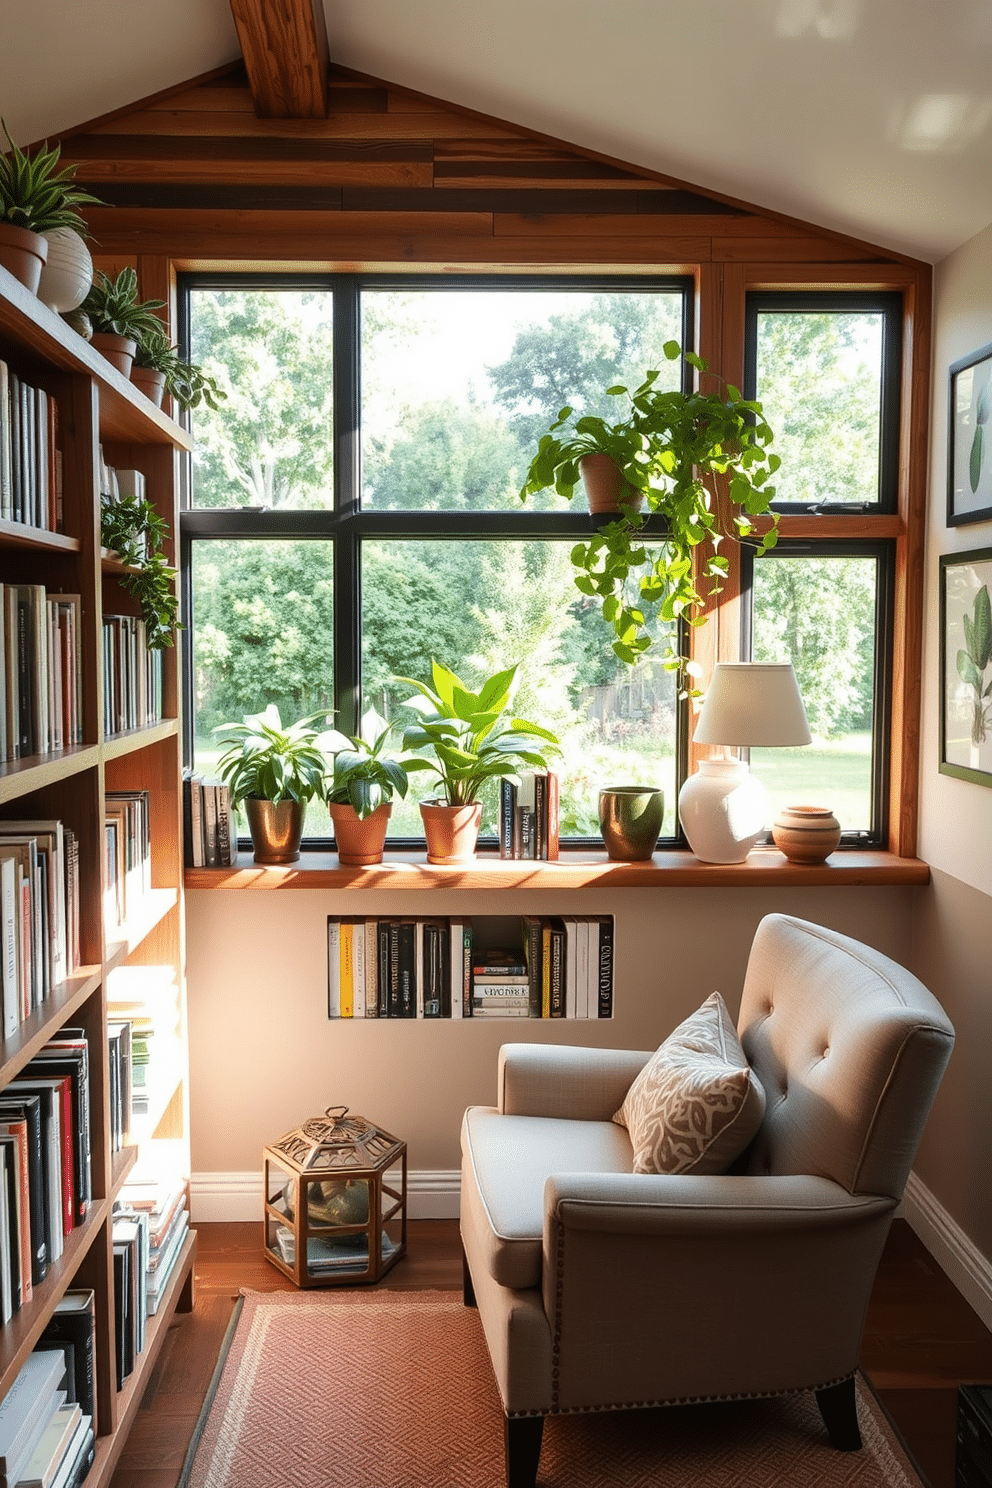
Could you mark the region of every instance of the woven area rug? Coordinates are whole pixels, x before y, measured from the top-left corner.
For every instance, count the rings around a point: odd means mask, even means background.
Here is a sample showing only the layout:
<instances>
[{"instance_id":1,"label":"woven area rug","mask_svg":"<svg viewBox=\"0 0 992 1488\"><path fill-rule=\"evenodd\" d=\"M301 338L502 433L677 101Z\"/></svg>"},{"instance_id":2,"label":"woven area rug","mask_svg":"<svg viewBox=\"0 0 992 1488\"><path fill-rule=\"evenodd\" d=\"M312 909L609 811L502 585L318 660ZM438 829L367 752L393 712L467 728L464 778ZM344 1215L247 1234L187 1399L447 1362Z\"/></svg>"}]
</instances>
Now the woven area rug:
<instances>
[{"instance_id":1,"label":"woven area rug","mask_svg":"<svg viewBox=\"0 0 992 1488\"><path fill-rule=\"evenodd\" d=\"M500 1488L504 1480L502 1415L478 1316L462 1305L460 1294L439 1291L379 1292L246 1293L229 1352L186 1479L189 1488ZM541 1488L794 1488L922 1488L917 1477L866 1388L859 1384L859 1411L865 1450L845 1455L828 1447L813 1396L619 1413L551 1417L546 1421L538 1482Z\"/></svg>"}]
</instances>

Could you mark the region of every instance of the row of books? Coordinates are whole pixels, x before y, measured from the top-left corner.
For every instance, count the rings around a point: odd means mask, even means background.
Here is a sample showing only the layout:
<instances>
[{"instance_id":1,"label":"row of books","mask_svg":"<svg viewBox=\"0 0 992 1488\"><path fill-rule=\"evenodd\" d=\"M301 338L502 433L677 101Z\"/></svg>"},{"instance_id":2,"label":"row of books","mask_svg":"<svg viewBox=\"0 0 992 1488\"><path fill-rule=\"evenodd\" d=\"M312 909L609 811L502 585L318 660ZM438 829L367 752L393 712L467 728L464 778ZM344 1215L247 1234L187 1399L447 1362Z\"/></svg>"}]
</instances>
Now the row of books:
<instances>
[{"instance_id":1,"label":"row of books","mask_svg":"<svg viewBox=\"0 0 992 1488\"><path fill-rule=\"evenodd\" d=\"M95 1457L94 1320L95 1304L93 1291L70 1291L57 1303L49 1324L34 1351L28 1357L0 1405L0 1488L75 1488L85 1477Z\"/></svg>"},{"instance_id":2,"label":"row of books","mask_svg":"<svg viewBox=\"0 0 992 1488\"><path fill-rule=\"evenodd\" d=\"M50 1264L62 1256L68 1235L84 1221L92 1198L89 1045L84 1031L77 1028L63 1028L0 1093L0 1319L6 1323L33 1295L34 1288L42 1282Z\"/></svg>"},{"instance_id":3,"label":"row of books","mask_svg":"<svg viewBox=\"0 0 992 1488\"><path fill-rule=\"evenodd\" d=\"M558 860L559 854L559 782L556 774L549 770L522 770L519 786L505 778L500 781L500 798L498 836L500 857L506 859Z\"/></svg>"},{"instance_id":4,"label":"row of books","mask_svg":"<svg viewBox=\"0 0 992 1488\"><path fill-rule=\"evenodd\" d=\"M130 1141L133 1100L132 1063L132 1047L133 1025L129 1019L108 1018L108 1075L110 1122L110 1143L112 1152L120 1152Z\"/></svg>"},{"instance_id":5,"label":"row of books","mask_svg":"<svg viewBox=\"0 0 992 1488\"><path fill-rule=\"evenodd\" d=\"M104 615L102 623L103 669L103 721L105 736L147 726L161 720L162 714L163 652L147 646L145 621L135 615Z\"/></svg>"},{"instance_id":6,"label":"row of books","mask_svg":"<svg viewBox=\"0 0 992 1488\"><path fill-rule=\"evenodd\" d=\"M4 668L4 685L0 699L0 759L9 760L50 752L82 741L81 597L77 594L48 593L41 583L0 585L0 647Z\"/></svg>"},{"instance_id":7,"label":"row of books","mask_svg":"<svg viewBox=\"0 0 992 1488\"><path fill-rule=\"evenodd\" d=\"M130 1080L131 1094L129 1116L132 1141L147 1135L149 1125L172 1098L180 1078L181 1014L174 967L165 966L126 966L113 968L107 979L107 1003L109 1025L125 1022L129 1025L129 1069L124 1076Z\"/></svg>"},{"instance_id":8,"label":"row of books","mask_svg":"<svg viewBox=\"0 0 992 1488\"><path fill-rule=\"evenodd\" d=\"M609 1018L613 1009L614 926L612 916L522 916L519 940L514 945L494 946L477 937L474 922L448 917L373 919L328 916L328 1017L449 1018L521 1017L544 1018Z\"/></svg>"},{"instance_id":9,"label":"row of books","mask_svg":"<svg viewBox=\"0 0 992 1488\"><path fill-rule=\"evenodd\" d=\"M12 1036L30 1013L44 1002L56 987L80 964L79 871L78 843L74 833L58 820L0 820L0 996L4 1038Z\"/></svg>"},{"instance_id":10,"label":"row of books","mask_svg":"<svg viewBox=\"0 0 992 1488\"><path fill-rule=\"evenodd\" d=\"M108 930L119 926L139 912L141 903L151 890L150 796L145 789L106 791L104 816L105 870L105 925Z\"/></svg>"},{"instance_id":11,"label":"row of books","mask_svg":"<svg viewBox=\"0 0 992 1488\"><path fill-rule=\"evenodd\" d=\"M185 1183L179 1178L143 1178L136 1174L122 1186L113 1219L113 1237L115 1252L118 1245L127 1246L132 1252L130 1262L121 1266L122 1273L130 1270L131 1276L122 1275L121 1304L124 1348L118 1351L118 1360L131 1361L143 1348L147 1319L158 1312L169 1279L174 1270L189 1230Z\"/></svg>"},{"instance_id":12,"label":"row of books","mask_svg":"<svg viewBox=\"0 0 992 1488\"><path fill-rule=\"evenodd\" d=\"M62 530L62 459L58 435L58 407L56 399L45 390L28 383L13 372L5 361L0 360L0 519L17 522L52 531Z\"/></svg>"},{"instance_id":13,"label":"row of books","mask_svg":"<svg viewBox=\"0 0 992 1488\"><path fill-rule=\"evenodd\" d=\"M216 867L231 866L237 859L237 822L231 803L229 787L224 783L186 768L183 773L184 859L185 867Z\"/></svg>"}]
</instances>

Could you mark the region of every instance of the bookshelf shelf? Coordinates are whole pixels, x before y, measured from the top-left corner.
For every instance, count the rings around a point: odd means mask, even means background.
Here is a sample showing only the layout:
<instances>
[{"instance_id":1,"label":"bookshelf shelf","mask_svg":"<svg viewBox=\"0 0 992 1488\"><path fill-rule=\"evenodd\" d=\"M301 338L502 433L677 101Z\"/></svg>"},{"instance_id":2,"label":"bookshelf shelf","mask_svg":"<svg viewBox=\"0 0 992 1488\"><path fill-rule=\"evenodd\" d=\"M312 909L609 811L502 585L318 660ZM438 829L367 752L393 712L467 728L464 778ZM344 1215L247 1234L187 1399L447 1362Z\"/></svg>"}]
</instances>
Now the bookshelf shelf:
<instances>
[{"instance_id":1,"label":"bookshelf shelf","mask_svg":"<svg viewBox=\"0 0 992 1488\"><path fill-rule=\"evenodd\" d=\"M182 901L179 689L175 649L162 653L162 721L106 737L102 725L105 672L118 656L104 641L104 618L136 613L118 580L128 569L98 545L100 445L111 462L144 473L148 498L175 533L181 456L192 447L190 437L12 277L0 268L0 361L35 396L39 423L61 453L62 486L33 468L34 486L22 479L23 509L37 521L51 520L56 532L0 517L1 580L16 610L18 645L3 649L3 703L17 704L22 757L0 763L0 819L49 828L48 865L59 863L55 831L73 834L64 877L78 906L78 968L57 982L63 953L57 941L48 965L47 926L61 921L58 897L34 898L29 888L23 900L7 899L9 930L15 901L23 910L24 944L46 951L41 978L7 981L7 1037L0 1040L0 1090L21 1074L67 1028L82 1029L89 1055L89 1147L92 1195L85 1219L66 1234L63 1253L0 1330L0 1400L5 1395L66 1293L92 1293L97 1435L87 1488L108 1481L174 1313L190 1296L195 1238L186 1238L123 1390L116 1391L114 1204L138 1174L142 1181L189 1174L185 993L182 971ZM119 1112L119 1062L111 1063L108 1048L109 981L113 973L151 961L166 969L176 1013L167 1034L168 1132L111 1152L111 1111ZM110 832L133 842L137 823L150 850L142 894L124 926L104 929L104 885L108 878ZM62 689L39 690L37 661L47 639ZM28 595L38 617L33 648L23 642ZM86 741L46 753L26 752L61 736ZM122 815L126 793L142 792L144 814ZM63 888L61 871L50 881ZM11 1242L5 1225L0 1243Z\"/></svg>"}]
</instances>

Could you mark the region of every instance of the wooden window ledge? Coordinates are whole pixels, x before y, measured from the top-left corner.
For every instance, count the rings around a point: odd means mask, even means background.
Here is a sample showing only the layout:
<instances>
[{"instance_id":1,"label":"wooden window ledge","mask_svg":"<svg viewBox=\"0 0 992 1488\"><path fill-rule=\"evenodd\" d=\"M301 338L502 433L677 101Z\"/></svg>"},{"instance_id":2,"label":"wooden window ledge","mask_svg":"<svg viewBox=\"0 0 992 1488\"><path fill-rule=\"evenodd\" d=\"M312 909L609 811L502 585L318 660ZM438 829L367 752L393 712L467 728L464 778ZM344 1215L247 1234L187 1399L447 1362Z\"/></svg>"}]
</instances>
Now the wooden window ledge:
<instances>
[{"instance_id":1,"label":"wooden window ledge","mask_svg":"<svg viewBox=\"0 0 992 1488\"><path fill-rule=\"evenodd\" d=\"M429 890L449 888L478 890L511 889L557 890L662 887L757 887L765 885L824 887L927 885L930 875L927 863L881 851L837 851L823 864L808 866L789 862L773 847L753 849L743 864L723 865L704 864L687 851L658 851L649 862L618 863L597 852L567 852L555 863L500 859L494 854L481 853L465 866L437 866L426 863L422 853L388 853L382 863L366 867L342 867L334 853L304 853L296 864L270 868L255 864L247 849L241 852L237 866L220 869L186 869L185 890L250 889L350 889Z\"/></svg>"}]
</instances>

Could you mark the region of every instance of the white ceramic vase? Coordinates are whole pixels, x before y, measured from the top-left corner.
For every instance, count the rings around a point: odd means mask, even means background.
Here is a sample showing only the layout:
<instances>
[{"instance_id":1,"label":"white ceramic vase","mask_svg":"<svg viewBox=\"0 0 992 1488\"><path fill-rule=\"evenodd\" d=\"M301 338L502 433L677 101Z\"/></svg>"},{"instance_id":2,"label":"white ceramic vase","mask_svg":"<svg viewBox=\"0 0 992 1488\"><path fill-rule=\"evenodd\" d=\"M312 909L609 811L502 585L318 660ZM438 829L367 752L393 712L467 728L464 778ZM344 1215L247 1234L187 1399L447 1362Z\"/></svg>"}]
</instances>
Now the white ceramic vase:
<instances>
[{"instance_id":1,"label":"white ceramic vase","mask_svg":"<svg viewBox=\"0 0 992 1488\"><path fill-rule=\"evenodd\" d=\"M686 780L679 794L679 818L688 843L694 854L703 862L724 864L743 862L763 831L768 807L767 793L763 785L751 775L749 766L738 758L702 760L696 773Z\"/></svg>"},{"instance_id":2,"label":"white ceramic vase","mask_svg":"<svg viewBox=\"0 0 992 1488\"><path fill-rule=\"evenodd\" d=\"M38 297L53 310L59 313L74 310L82 304L92 284L93 268L91 256L81 236L71 228L62 227L47 232L48 254L40 276Z\"/></svg>"}]
</instances>

